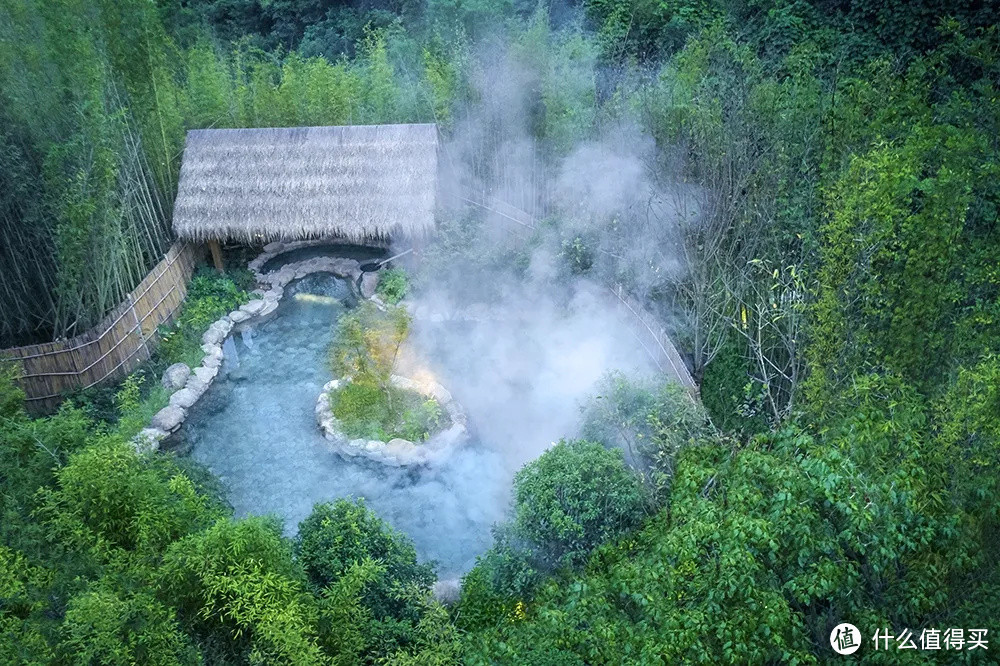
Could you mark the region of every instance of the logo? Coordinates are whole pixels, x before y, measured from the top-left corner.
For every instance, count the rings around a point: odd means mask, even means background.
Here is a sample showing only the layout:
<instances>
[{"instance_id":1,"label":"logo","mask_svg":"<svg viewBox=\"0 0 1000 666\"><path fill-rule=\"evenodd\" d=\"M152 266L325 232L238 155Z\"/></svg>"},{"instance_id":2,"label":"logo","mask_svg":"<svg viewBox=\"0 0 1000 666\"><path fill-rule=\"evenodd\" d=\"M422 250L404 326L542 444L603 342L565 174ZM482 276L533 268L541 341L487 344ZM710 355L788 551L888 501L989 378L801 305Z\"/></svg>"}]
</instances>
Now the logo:
<instances>
[{"instance_id":1,"label":"logo","mask_svg":"<svg viewBox=\"0 0 1000 666\"><path fill-rule=\"evenodd\" d=\"M859 649L861 642L861 633L854 625L847 623L841 623L834 628L830 636L830 643L835 652L842 655L851 655Z\"/></svg>"}]
</instances>

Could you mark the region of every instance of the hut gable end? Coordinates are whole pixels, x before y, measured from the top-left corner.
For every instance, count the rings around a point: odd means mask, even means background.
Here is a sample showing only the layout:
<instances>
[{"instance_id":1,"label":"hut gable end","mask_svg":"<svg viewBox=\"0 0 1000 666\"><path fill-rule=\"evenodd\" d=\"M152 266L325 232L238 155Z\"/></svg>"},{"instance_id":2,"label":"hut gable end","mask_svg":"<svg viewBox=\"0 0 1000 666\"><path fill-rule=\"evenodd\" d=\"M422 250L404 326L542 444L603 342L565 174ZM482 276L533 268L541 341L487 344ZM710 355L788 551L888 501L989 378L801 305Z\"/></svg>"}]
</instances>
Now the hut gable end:
<instances>
[{"instance_id":1,"label":"hut gable end","mask_svg":"<svg viewBox=\"0 0 1000 666\"><path fill-rule=\"evenodd\" d=\"M248 129L191 130L187 136L172 224L178 238L198 242L214 240L247 242L320 238L339 238L357 242L423 235L433 228L437 171L437 132L434 124Z\"/></svg>"}]
</instances>

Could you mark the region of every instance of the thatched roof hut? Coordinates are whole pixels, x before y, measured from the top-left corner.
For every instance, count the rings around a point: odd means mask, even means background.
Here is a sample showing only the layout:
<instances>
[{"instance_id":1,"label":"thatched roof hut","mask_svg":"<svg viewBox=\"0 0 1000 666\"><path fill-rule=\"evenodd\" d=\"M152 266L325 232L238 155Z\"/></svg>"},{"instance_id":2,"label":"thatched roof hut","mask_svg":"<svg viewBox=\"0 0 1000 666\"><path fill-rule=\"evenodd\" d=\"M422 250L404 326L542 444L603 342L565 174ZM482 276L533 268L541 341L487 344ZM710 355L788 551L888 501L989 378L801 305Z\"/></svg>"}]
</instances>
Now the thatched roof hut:
<instances>
[{"instance_id":1,"label":"thatched roof hut","mask_svg":"<svg viewBox=\"0 0 1000 666\"><path fill-rule=\"evenodd\" d=\"M298 128L192 130L187 135L172 226L179 239L195 241L257 241L335 238L358 242L422 235L433 227L437 166L437 132L434 124L315 127Z\"/></svg>"}]
</instances>

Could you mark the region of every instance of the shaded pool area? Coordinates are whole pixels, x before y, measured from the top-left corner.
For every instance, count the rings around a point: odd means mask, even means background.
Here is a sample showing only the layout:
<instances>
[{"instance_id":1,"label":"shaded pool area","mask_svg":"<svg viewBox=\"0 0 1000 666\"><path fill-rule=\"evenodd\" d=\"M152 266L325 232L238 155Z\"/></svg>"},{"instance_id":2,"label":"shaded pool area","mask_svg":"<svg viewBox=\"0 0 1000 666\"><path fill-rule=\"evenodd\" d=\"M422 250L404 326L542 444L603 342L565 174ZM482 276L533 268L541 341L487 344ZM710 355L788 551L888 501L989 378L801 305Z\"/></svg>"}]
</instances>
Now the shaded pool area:
<instances>
[{"instance_id":1,"label":"shaded pool area","mask_svg":"<svg viewBox=\"0 0 1000 666\"><path fill-rule=\"evenodd\" d=\"M388 250L376 247L335 243L320 243L283 252L267 261L260 269L264 274L278 269L285 264L299 262L318 257L324 257L328 256L355 259L362 263L372 260L385 258L388 254Z\"/></svg>"},{"instance_id":2,"label":"shaded pool area","mask_svg":"<svg viewBox=\"0 0 1000 666\"><path fill-rule=\"evenodd\" d=\"M392 468L364 460L345 460L329 449L316 424L314 412L316 398L324 383L332 378L326 362L326 352L339 318L352 296L346 281L318 272L289 285L274 318L226 341L226 356L221 373L204 397L192 409L182 431L193 456L221 479L237 516L275 514L284 520L286 532L292 535L315 503L343 497L363 497L380 516L413 539L422 560L437 560L439 576L444 579L462 574L491 543L490 526L503 516L510 476L496 454L475 443L457 452L449 461L433 469L411 470Z\"/></svg>"}]
</instances>

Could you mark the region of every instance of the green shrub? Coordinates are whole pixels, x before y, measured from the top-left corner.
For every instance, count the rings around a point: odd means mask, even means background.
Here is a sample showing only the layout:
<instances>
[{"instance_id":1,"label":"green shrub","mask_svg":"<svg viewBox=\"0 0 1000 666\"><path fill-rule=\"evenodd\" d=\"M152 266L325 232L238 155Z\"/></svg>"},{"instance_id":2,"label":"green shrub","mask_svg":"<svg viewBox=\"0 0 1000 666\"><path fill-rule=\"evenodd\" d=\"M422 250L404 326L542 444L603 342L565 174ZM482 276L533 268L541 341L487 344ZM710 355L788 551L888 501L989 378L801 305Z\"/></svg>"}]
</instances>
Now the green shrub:
<instances>
[{"instance_id":1,"label":"green shrub","mask_svg":"<svg viewBox=\"0 0 1000 666\"><path fill-rule=\"evenodd\" d=\"M368 568L368 574L356 591L356 598L365 610L363 616L354 621L362 637L363 650L369 654L389 654L418 642L423 617L428 607L430 587L435 579L433 564L418 564L415 548L409 538L394 529L365 506L363 500L350 501L342 499L332 503L317 504L310 515L300 524L296 545L299 558L314 589L330 591L348 580L361 568Z\"/></svg>"},{"instance_id":2,"label":"green shrub","mask_svg":"<svg viewBox=\"0 0 1000 666\"><path fill-rule=\"evenodd\" d=\"M400 347L408 335L410 317L403 307L392 307L384 312L367 302L340 318L336 337L329 354L331 368L335 374L351 378L351 383L330 395L331 411L342 422L344 432L352 437L369 438L386 441L398 437L417 442L427 439L431 432L446 425L439 405L433 400L426 400L416 393L402 390L392 384L391 377Z\"/></svg>"},{"instance_id":3,"label":"green shrub","mask_svg":"<svg viewBox=\"0 0 1000 666\"><path fill-rule=\"evenodd\" d=\"M298 554L311 583L318 589L326 587L344 575L352 566L370 559L380 562L384 569L367 588L363 596L364 601L377 618L394 617L403 619L413 610L407 600L399 598L398 588L413 585L426 592L435 579L433 564L418 564L415 548L408 537L395 530L367 507L362 499L351 501L340 499L333 503L316 503L311 514L300 523L296 545Z\"/></svg>"},{"instance_id":4,"label":"green shrub","mask_svg":"<svg viewBox=\"0 0 1000 666\"><path fill-rule=\"evenodd\" d=\"M20 366L12 362L0 361L0 417L13 417L22 411L26 395L17 383L17 381L21 374Z\"/></svg>"},{"instance_id":5,"label":"green shrub","mask_svg":"<svg viewBox=\"0 0 1000 666\"><path fill-rule=\"evenodd\" d=\"M70 599L67 608L63 632L64 638L60 647L64 652L73 656L72 663L121 665L137 663L166 666L201 663L189 638L181 631L171 609L164 605L146 590L141 590L132 595L121 595L110 585L100 585Z\"/></svg>"},{"instance_id":6,"label":"green shrub","mask_svg":"<svg viewBox=\"0 0 1000 666\"><path fill-rule=\"evenodd\" d=\"M571 273L577 275L585 273L593 267L594 261L594 253L589 241L577 235L573 240L567 239L562 242L562 250L561 255L565 261Z\"/></svg>"},{"instance_id":7,"label":"green shrub","mask_svg":"<svg viewBox=\"0 0 1000 666\"><path fill-rule=\"evenodd\" d=\"M222 519L205 529L173 541L165 550L161 566L157 570L160 594L175 602L182 628L195 628L212 651L207 663L274 664L325 664L315 637L315 600L309 595L305 576L293 556L291 545L282 535L280 524L272 518L254 516L240 520Z\"/></svg>"},{"instance_id":8,"label":"green shrub","mask_svg":"<svg viewBox=\"0 0 1000 666\"><path fill-rule=\"evenodd\" d=\"M472 631L496 624L499 618L523 619L524 600L529 598L542 579L542 575L533 563L531 550L523 544L511 543L511 531L508 525L501 525L494 529L494 545L484 554L478 557L475 567L463 578L461 592L455 613L456 623L463 630Z\"/></svg>"},{"instance_id":9,"label":"green shrub","mask_svg":"<svg viewBox=\"0 0 1000 666\"><path fill-rule=\"evenodd\" d=\"M442 420L442 409L435 399L422 400L418 405L403 412L400 424L400 431L403 438L412 441L423 441L429 438L430 434L439 428Z\"/></svg>"},{"instance_id":10,"label":"green shrub","mask_svg":"<svg viewBox=\"0 0 1000 666\"><path fill-rule=\"evenodd\" d=\"M419 394L392 386L385 390L369 382L353 381L342 388L330 394L331 413L341 422L344 433L353 438L377 439L385 441L400 437L417 443L428 439L431 433L442 427L447 422L438 403L432 399L425 399Z\"/></svg>"},{"instance_id":11,"label":"green shrub","mask_svg":"<svg viewBox=\"0 0 1000 666\"><path fill-rule=\"evenodd\" d=\"M619 448L626 452L628 463L641 472L659 500L664 501L674 472L675 459L682 448L713 440L716 434L705 410L680 385L673 382L655 383L651 381L632 379L620 372L611 372L603 378L598 387L598 393L586 408L581 433L584 438Z\"/></svg>"},{"instance_id":12,"label":"green shrub","mask_svg":"<svg viewBox=\"0 0 1000 666\"><path fill-rule=\"evenodd\" d=\"M368 383L352 382L330 394L331 409L333 414L341 423L345 434L355 438L375 438L382 439L382 426L389 418L388 399L379 387Z\"/></svg>"},{"instance_id":13,"label":"green shrub","mask_svg":"<svg viewBox=\"0 0 1000 666\"><path fill-rule=\"evenodd\" d=\"M620 538L638 529L647 515L645 493L638 476L625 465L621 449L605 449L600 443L582 440L563 441L549 449L537 459L526 464L515 476L511 521L494 527L494 546L478 559L475 568L466 576L458 608L459 625L466 630L473 630L496 623L499 617L523 619L524 603L534 597L546 574L557 569L582 565L597 547Z\"/></svg>"},{"instance_id":14,"label":"green shrub","mask_svg":"<svg viewBox=\"0 0 1000 666\"><path fill-rule=\"evenodd\" d=\"M767 432L771 424L763 400L759 397L760 383L753 380L748 361L745 355L746 349L739 339L726 342L715 357L705 369L701 389L702 402L712 417L713 421L721 430L746 436Z\"/></svg>"},{"instance_id":15,"label":"green shrub","mask_svg":"<svg viewBox=\"0 0 1000 666\"><path fill-rule=\"evenodd\" d=\"M203 330L213 322L237 307L249 301L249 296L245 290L240 288L228 274L220 274L210 269L201 269L192 279L188 288L188 295L182 313L178 320L181 325Z\"/></svg>"},{"instance_id":16,"label":"green shrub","mask_svg":"<svg viewBox=\"0 0 1000 666\"><path fill-rule=\"evenodd\" d=\"M622 451L607 448L598 443L581 440L563 440L523 467L514 477L513 517L510 528L513 537L532 544L539 565L545 567L574 566L583 562L591 550L602 543L621 536L638 527L646 513L646 499L639 477L624 465Z\"/></svg>"},{"instance_id":17,"label":"green shrub","mask_svg":"<svg viewBox=\"0 0 1000 666\"><path fill-rule=\"evenodd\" d=\"M201 336L211 323L251 300L245 287L254 285L252 279L248 282L243 268L235 273L220 274L212 269L206 267L199 270L189 283L187 297L180 314L172 325L161 327L158 356L167 365L181 361L193 367L199 364L202 356L201 348Z\"/></svg>"},{"instance_id":18,"label":"green shrub","mask_svg":"<svg viewBox=\"0 0 1000 666\"><path fill-rule=\"evenodd\" d=\"M254 273L245 267L231 269L226 271L225 275L234 283L238 290L248 292L256 288L256 277Z\"/></svg>"},{"instance_id":19,"label":"green shrub","mask_svg":"<svg viewBox=\"0 0 1000 666\"><path fill-rule=\"evenodd\" d=\"M393 305L397 304L405 297L409 290L409 278L403 269L393 268L384 271L381 276L378 284L376 288L376 292L384 302Z\"/></svg>"},{"instance_id":20,"label":"green shrub","mask_svg":"<svg viewBox=\"0 0 1000 666\"><path fill-rule=\"evenodd\" d=\"M385 313L369 302L365 302L339 319L336 337L331 346L329 357L332 370L338 375L351 377L356 381L376 385L385 390L389 389L391 375L401 346L409 334L410 317L402 307L392 307Z\"/></svg>"}]
</instances>

